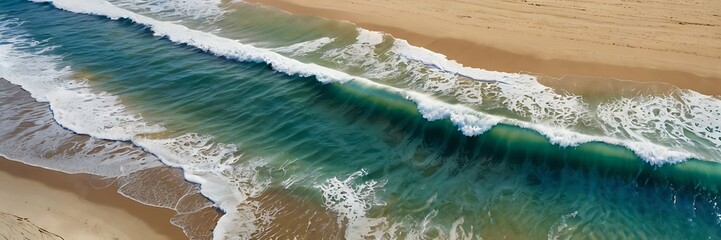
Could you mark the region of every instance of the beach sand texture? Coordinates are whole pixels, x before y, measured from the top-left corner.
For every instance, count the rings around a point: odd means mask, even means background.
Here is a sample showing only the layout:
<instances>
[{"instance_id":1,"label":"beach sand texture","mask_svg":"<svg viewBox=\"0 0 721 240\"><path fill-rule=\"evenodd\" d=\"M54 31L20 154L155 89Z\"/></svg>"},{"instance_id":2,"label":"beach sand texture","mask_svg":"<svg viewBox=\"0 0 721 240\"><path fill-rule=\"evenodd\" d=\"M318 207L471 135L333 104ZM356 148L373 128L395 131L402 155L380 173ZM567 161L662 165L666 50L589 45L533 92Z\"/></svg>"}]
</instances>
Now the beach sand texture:
<instances>
[{"instance_id":1,"label":"beach sand texture","mask_svg":"<svg viewBox=\"0 0 721 240\"><path fill-rule=\"evenodd\" d=\"M443 54L466 65L492 70L510 72L524 71L560 77L567 75L578 75L641 81L664 82L703 93L717 95L721 94L721 39L721 1L705 0L692 2L664 0L659 1L591 0L587 1L507 0L478 1L458 0L443 1L431 0L252 0L251 1L276 7L295 13L314 15L332 19L347 20L367 29L386 32L415 44Z\"/></svg>"},{"instance_id":2,"label":"beach sand texture","mask_svg":"<svg viewBox=\"0 0 721 240\"><path fill-rule=\"evenodd\" d=\"M65 239L187 239L181 229L170 224L170 218L177 214L172 210L149 206L136 202L117 193L117 187L112 185L102 188L91 185L91 182L101 182L99 177L86 174L68 174L26 165L0 157L0 180L4 184L0 188L0 201L1 229L16 230L0 232L0 236L15 239L19 236L28 236L22 234L24 230L36 228L44 231L41 237L59 236Z\"/></svg>"},{"instance_id":3,"label":"beach sand texture","mask_svg":"<svg viewBox=\"0 0 721 240\"><path fill-rule=\"evenodd\" d=\"M106 178L90 174L70 174L29 165L25 163L43 166L50 169L58 168L73 172L73 164L80 166L90 163L74 162L83 159L97 161L97 167L103 165L103 161L112 161L118 157L101 149L114 149L115 154L136 153L141 150L130 146L120 147L123 143L95 139L85 135L79 135L61 127L53 119L47 103L37 102L25 90L0 78L0 102L6 103L0 115L4 127L10 127L13 131L3 131L1 143L3 149L15 149L2 153L11 155L22 161L17 162L0 157L0 210L3 227L18 230L13 232L0 230L0 236L12 239L34 229L40 229L67 239L187 239L186 234L197 239L208 239L220 214L197 190L197 186L184 180L181 170L150 162L148 166L154 166L116 178ZM189 211L192 206L205 206L195 211ZM176 207L187 210L182 213L175 212ZM152 157L140 152L139 158ZM90 152L83 150L85 146L94 149ZM39 143L32 139L47 138ZM181 199L186 206L178 206ZM25 141L14 145L12 141ZM186 227L183 230L174 224Z\"/></svg>"}]
</instances>

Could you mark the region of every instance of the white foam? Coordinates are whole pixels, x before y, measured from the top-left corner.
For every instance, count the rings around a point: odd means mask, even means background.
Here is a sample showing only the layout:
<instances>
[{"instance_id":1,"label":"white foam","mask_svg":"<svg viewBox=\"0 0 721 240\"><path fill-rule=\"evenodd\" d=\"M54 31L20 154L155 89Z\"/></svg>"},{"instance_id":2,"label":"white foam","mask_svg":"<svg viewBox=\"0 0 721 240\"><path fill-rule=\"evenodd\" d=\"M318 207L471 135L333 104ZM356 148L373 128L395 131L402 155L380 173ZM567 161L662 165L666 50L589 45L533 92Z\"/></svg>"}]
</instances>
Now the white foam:
<instances>
[{"instance_id":1,"label":"white foam","mask_svg":"<svg viewBox=\"0 0 721 240\"><path fill-rule=\"evenodd\" d=\"M223 9L221 0L111 0L112 3L118 6L136 11L143 12L157 13L166 16L176 16L207 20L208 19L216 19L226 12L227 10Z\"/></svg>"},{"instance_id":2,"label":"white foam","mask_svg":"<svg viewBox=\"0 0 721 240\"><path fill-rule=\"evenodd\" d=\"M150 126L142 121L140 115L129 113L114 104L119 104L118 99L111 95L94 93L85 82L66 81L72 74L69 68L58 66L59 57L43 56L16 49L31 46L38 46L38 42L26 40L22 34L13 32L8 26L10 22L1 22L0 27L0 37L5 43L0 44L0 77L27 90L36 101L47 102L52 110L52 114L47 112L47 105L18 99L2 106L4 119L0 131L6 139L0 147L1 154L12 159L20 159L25 163L70 173L89 173L97 175L114 177L126 175L146 168L160 166L156 159L126 143L107 141L91 138L82 140L76 137L76 133L93 134L126 140L134 133L145 133L156 130L158 126ZM70 132L62 127L71 127L76 132ZM38 52L46 52L50 47L41 48ZM58 141L47 141L48 137ZM123 126L107 125L112 124L123 124ZM53 117L59 124L54 124ZM11 115L16 112L22 115ZM11 127L22 125L16 129Z\"/></svg>"},{"instance_id":3,"label":"white foam","mask_svg":"<svg viewBox=\"0 0 721 240\"><path fill-rule=\"evenodd\" d=\"M413 92L405 92L406 98L418 104L418 109L425 119L432 121L443 119L450 119L459 129L464 135L471 136L480 135L502 121L502 118L477 112L463 105L452 105L429 97L425 95Z\"/></svg>"},{"instance_id":4,"label":"white foam","mask_svg":"<svg viewBox=\"0 0 721 240\"><path fill-rule=\"evenodd\" d=\"M217 55L231 59L269 64L274 70L291 75L314 76L322 83L355 81L366 85L383 89L403 96L415 102L423 116L430 120L449 118L465 135L472 136L481 134L496 124L503 123L515 125L535 130L549 138L552 143L562 146L576 146L584 143L598 141L626 147L652 164L673 163L696 156L685 151L675 150L646 141L629 141L601 136L593 136L550 127L543 125L502 118L476 111L463 105L451 105L422 94L377 83L367 79L349 75L340 71L291 59L266 49L258 48L225 38L172 23L155 20L114 6L106 1L98 0L45 0L42 2L51 2L58 8L73 12L105 16L111 19L125 18L151 28L155 35L166 37L173 42L187 44ZM406 57L421 61L441 69L477 80L493 82L504 82L501 84L513 84L506 81L512 76L521 75L467 68L438 54L425 49L411 46L400 39L395 48Z\"/></svg>"},{"instance_id":5,"label":"white foam","mask_svg":"<svg viewBox=\"0 0 721 240\"><path fill-rule=\"evenodd\" d=\"M57 123L76 123L80 119L88 121L81 125L69 124L71 129L93 132L113 137L127 138L128 133L124 132L117 134L106 130L119 130L137 127L141 119L127 120L121 106L116 98L106 93L98 97L83 80L70 80L73 75L69 68L60 66L60 58L52 55L41 55L54 46L46 47L32 53L27 47L37 48L40 42L30 41L17 29L7 28L8 22L0 22L0 78L6 78L10 83L2 82L3 88L0 98L0 128L0 156L20 161L26 164L69 173L84 173L113 178L122 183L118 185L118 192L129 198L145 204L173 209L181 213L196 211L208 202L197 197L193 205L189 200L181 198L168 199L176 196L165 195L155 189L148 189L148 184L135 189L128 189L128 183L135 183L137 173L143 173L142 170L159 167L163 165L159 159L128 142L102 140L94 137L81 136ZM188 188L184 195L194 194L197 188ZM166 204L183 200L184 206ZM95 121L104 121L99 119L112 120L104 123ZM108 129L98 129L97 126L103 126ZM103 125L112 123L121 125ZM184 230L188 230L187 226L182 226ZM33 92L29 97L27 91Z\"/></svg>"},{"instance_id":6,"label":"white foam","mask_svg":"<svg viewBox=\"0 0 721 240\"><path fill-rule=\"evenodd\" d=\"M568 129L580 123L593 125L593 115L605 120L610 116L615 116L632 127L643 119L658 119L649 115L633 117L621 116L603 113L609 105L617 110L630 108L613 103L599 107L599 112L594 114L580 96L564 93L558 93L554 90L539 83L536 77L529 75L504 73L466 67L439 54L423 48L412 46L406 41L397 39L390 51L402 58L414 61L419 61L435 69L487 83L482 86L462 88L457 85L455 78L440 76L441 80L426 79L422 88L438 92L455 93L458 99L464 103L480 105L484 98L491 102L499 102L507 109L529 119L532 123L511 119L500 119L495 123L505 123L535 130L548 138L552 143L565 147L572 147L589 142L602 142L626 147L651 164L656 165L679 162L698 156L683 150L675 150L642 137L637 134L653 132L662 136L667 128L656 125L655 128L636 129L628 132L636 135L631 137L632 140L622 140L628 136L606 134L613 137L595 136L576 132ZM684 90L685 95L680 97L686 102L666 109L678 109L681 105L694 107L687 108L686 116L692 116L683 123L678 123L682 128L691 129L695 134L713 142L697 149L717 148L719 138L718 133L721 123L713 113L720 111L721 101L715 98L702 95L689 90ZM636 104L637 112L652 112L655 108L648 108L648 104ZM669 146L687 149L689 145L683 145L670 143ZM463 134L472 135L486 130L472 131L465 130ZM675 101L678 97L666 96L664 101ZM670 124L669 118L664 118L660 121ZM455 121L460 128L466 124ZM719 160L708 154L709 160ZM482 87L486 94L475 89ZM674 130L680 137L681 129ZM683 114L675 113L678 117ZM493 125L490 120L488 125Z\"/></svg>"},{"instance_id":7,"label":"white foam","mask_svg":"<svg viewBox=\"0 0 721 240\"><path fill-rule=\"evenodd\" d=\"M383 69L383 66L379 60L379 55L375 52L376 46L383 42L383 34L379 32L370 31L358 28L356 31L357 32L356 41L351 44L338 48L330 49L323 52L322 58L327 59L340 66L347 67L373 68L369 72L376 76L381 76L385 74L393 74L387 69Z\"/></svg>"},{"instance_id":8,"label":"white foam","mask_svg":"<svg viewBox=\"0 0 721 240\"><path fill-rule=\"evenodd\" d=\"M377 45L383 42L383 34L380 32L367 30L358 28L357 31L358 31L358 35L356 38L358 44L362 44L366 45L373 46Z\"/></svg>"},{"instance_id":9,"label":"white foam","mask_svg":"<svg viewBox=\"0 0 721 240\"><path fill-rule=\"evenodd\" d=\"M324 46L334 41L336 39L327 37L317 39L308 41L295 44L288 46L271 49L274 51L281 53L290 54L293 56L302 56L312 52L316 52Z\"/></svg>"},{"instance_id":10,"label":"white foam","mask_svg":"<svg viewBox=\"0 0 721 240\"><path fill-rule=\"evenodd\" d=\"M603 136L595 136L574 132L567 129L528 123L509 119L508 123L536 131L548 138L551 143L564 147L573 147L578 146L584 143L595 142L601 142L613 145L622 146L632 151L642 159L650 164L658 166L665 164L681 162L697 156L693 154L685 151L674 150L664 146L659 145L649 141L636 141L624 140L616 138Z\"/></svg>"},{"instance_id":11,"label":"white foam","mask_svg":"<svg viewBox=\"0 0 721 240\"><path fill-rule=\"evenodd\" d=\"M535 76L520 74L509 74L482 70L473 74L458 74L473 79L486 78L501 79L501 82L479 83L468 83L443 75L440 79L424 78L422 89L454 95L464 104L479 106L486 103L482 108L494 109L494 104L499 104L525 120L539 125L528 127L543 133L561 146L574 146L584 142L601 141L624 146L631 149L646 160L655 164L669 163L681 161L686 157L702 156L709 160L719 160L721 141L721 122L718 117L721 107L721 101L717 98L706 96L690 90L678 90L671 94L662 96L650 96L640 95L632 98L624 97L607 101L597 105L585 102L583 97L566 92L558 91L540 84ZM446 59L444 56L422 48L411 46L403 40L396 40L391 51L404 58L414 61L420 61L434 68L452 73L474 70ZM571 129L576 132L600 132L615 139L572 133L564 134L554 133L560 128ZM579 123L590 129L575 129ZM670 150L670 148L685 149L682 151ZM653 154L651 149L658 152ZM623 141L617 139L629 139Z\"/></svg>"},{"instance_id":12,"label":"white foam","mask_svg":"<svg viewBox=\"0 0 721 240\"><path fill-rule=\"evenodd\" d=\"M382 81L400 78L407 82L419 82L433 86L427 86L424 88L436 88L435 91L442 91L453 85L447 83L455 81L457 74L446 72L440 69L434 68L428 68L426 64L402 56L394 53L392 47L390 51L378 46L384 42L384 35L383 33L356 28L356 41L348 45L333 49L329 49L323 52L322 59L329 61L338 67L347 71L356 72L360 71L361 76L372 79ZM440 81L424 81L429 79L438 80ZM389 35L388 39L392 39Z\"/></svg>"},{"instance_id":13,"label":"white foam","mask_svg":"<svg viewBox=\"0 0 721 240\"><path fill-rule=\"evenodd\" d=\"M58 60L52 57L29 57L26 53L13 50L12 45L0 45L0 76L17 85L21 86L32 94L33 98L43 102L49 102L56 121L62 125L78 133L92 135L103 139L124 140L130 140L133 136L138 134L158 132L164 130L160 126L147 124L139 114L130 112L125 109L117 97L104 92L97 92L91 89L86 81L64 81L72 77L72 72L69 67L60 68L53 63Z\"/></svg>"},{"instance_id":14,"label":"white foam","mask_svg":"<svg viewBox=\"0 0 721 240\"><path fill-rule=\"evenodd\" d=\"M527 118L531 121L553 126L567 128L575 126L579 123L589 121L590 117L590 110L587 103L584 102L581 96L569 94L559 94L554 89L544 86L537 81L536 77L528 75L517 75L509 78L509 84L491 84L490 88L494 91L498 93L494 96L487 96L489 101L496 101L501 103L508 109L523 117Z\"/></svg>"},{"instance_id":15,"label":"white foam","mask_svg":"<svg viewBox=\"0 0 721 240\"><path fill-rule=\"evenodd\" d=\"M327 179L325 183L315 186L321 191L324 201L324 206L330 210L339 213L340 217L337 224L341 226L345 220L347 229L345 236L346 239L363 239L374 234L374 230L377 226L385 224L385 218L371 218L367 216L367 211L373 207L386 205L375 197L376 191L383 187L384 183L371 180L357 184L358 178L368 174L363 170L352 173L342 180L335 177Z\"/></svg>"},{"instance_id":16,"label":"white foam","mask_svg":"<svg viewBox=\"0 0 721 240\"><path fill-rule=\"evenodd\" d=\"M400 39L396 39L393 43L391 51L403 57L418 61L444 71L479 81L492 82L507 82L507 78L516 76L521 74L516 74L492 71L474 68L466 67L455 61L447 59L445 55L438 53L436 53L424 48L413 46L405 40Z\"/></svg>"},{"instance_id":17,"label":"white foam","mask_svg":"<svg viewBox=\"0 0 721 240\"><path fill-rule=\"evenodd\" d=\"M257 179L257 169L265 165L266 161L258 160L252 160L241 162L236 146L232 145L215 143L211 137L194 134L186 134L175 138L160 139L137 138L132 142L158 155L162 162L170 166L182 168L184 175L187 180L201 185L201 193L213 201L221 209L226 213L219 219L213 234L215 239L251 239L253 233L257 230L255 212L257 204L248 199L256 196L264 190L268 184Z\"/></svg>"},{"instance_id":18,"label":"white foam","mask_svg":"<svg viewBox=\"0 0 721 240\"><path fill-rule=\"evenodd\" d=\"M652 139L673 146L682 147L686 149L693 149L700 154L706 152L706 157L711 158L715 156L721 156L721 100L689 90L677 90L666 95L656 96L648 96L642 95L631 98L623 98L604 102L598 106L598 118L603 123L604 131L611 136L628 137L639 140Z\"/></svg>"},{"instance_id":19,"label":"white foam","mask_svg":"<svg viewBox=\"0 0 721 240\"><path fill-rule=\"evenodd\" d=\"M447 59L445 55L433 52L427 49L410 45L406 40L398 39L393 42L390 53L402 63L414 79L410 82L416 81L421 83L421 90L451 95L466 105L493 109L497 103L525 120L547 125L563 127L570 127L589 120L587 105L580 96L558 94L554 90L539 83L536 77L531 75L499 72L467 67L452 60ZM490 106L481 106L485 102ZM424 64L420 68L417 63ZM475 81L468 81L464 79L469 79Z\"/></svg>"},{"instance_id":20,"label":"white foam","mask_svg":"<svg viewBox=\"0 0 721 240\"><path fill-rule=\"evenodd\" d=\"M0 77L23 87L37 100L49 103L56 122L77 133L87 134L97 138L129 141L155 155L167 165L182 168L186 179L201 185L200 192L227 213L220 218L214 233L215 239L249 239L255 230L254 203L247 200L262 191L267 184L255 178L257 169L266 163L261 160L253 159L240 163L240 156L235 145L216 143L211 137L194 134L186 134L178 137L165 139L151 139L143 136L164 130L159 125L148 125L139 114L132 113L124 107L117 97L108 93L95 91L87 81L73 79L73 73L69 67L59 67L60 58L52 56L42 56L15 49L16 45L26 44L22 37L12 38L1 31L0 38L12 44L0 44ZM142 169L159 166L143 159L135 159L136 155L130 154L116 158L120 161L115 166L115 172L103 172L101 168L94 168L102 164L91 162L99 159L86 159L86 166L80 166L80 172L88 172L106 176L123 176ZM90 146L92 152L98 146ZM60 169L76 169L64 167ZM148 160L158 160L153 157Z\"/></svg>"},{"instance_id":21,"label":"white foam","mask_svg":"<svg viewBox=\"0 0 721 240\"><path fill-rule=\"evenodd\" d=\"M2 91L0 95L0 123L0 154L6 158L20 161L27 164L69 173L87 173L100 176L113 177L124 176L143 169L161 166L157 158L126 142L110 141L104 141L99 139L80 137L72 131L66 129L54 122L52 114L48 110L48 104L37 102L17 86L2 80Z\"/></svg>"},{"instance_id":22,"label":"white foam","mask_svg":"<svg viewBox=\"0 0 721 240\"><path fill-rule=\"evenodd\" d=\"M335 81L340 82L351 81L354 77L335 70L322 67L315 64L309 64L285 57L269 50L263 49L240 43L234 40L220 37L209 33L190 29L184 26L172 23L155 20L115 6L106 1L96 0L40 0L39 2L51 2L57 8L73 12L105 16L114 20L125 18L146 26L150 27L156 36L163 36L174 42L189 45L216 55L240 61L266 63L272 66L274 70L291 75L306 77L314 76L323 82L330 82Z\"/></svg>"}]
</instances>

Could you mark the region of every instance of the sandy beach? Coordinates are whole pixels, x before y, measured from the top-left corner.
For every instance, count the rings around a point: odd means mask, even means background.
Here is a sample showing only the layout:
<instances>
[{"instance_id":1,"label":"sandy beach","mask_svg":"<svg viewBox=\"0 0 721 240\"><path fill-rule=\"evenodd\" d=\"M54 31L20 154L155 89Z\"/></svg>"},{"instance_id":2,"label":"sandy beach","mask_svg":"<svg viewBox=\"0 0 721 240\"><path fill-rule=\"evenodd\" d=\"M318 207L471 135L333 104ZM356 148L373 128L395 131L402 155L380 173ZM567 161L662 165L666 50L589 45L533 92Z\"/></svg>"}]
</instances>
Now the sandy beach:
<instances>
[{"instance_id":1,"label":"sandy beach","mask_svg":"<svg viewBox=\"0 0 721 240\"><path fill-rule=\"evenodd\" d=\"M721 95L721 13L721 2L710 0L691 2L664 1L642 2L592 0L588 1L448 1L426 0L413 1L353 0L249 0L254 2L276 7L293 13L319 16L330 19L347 20L367 29L386 32L411 43L443 54L466 65L492 70L511 72L525 71L558 77L569 75L592 76L637 81L664 82L706 94Z\"/></svg>"},{"instance_id":2,"label":"sandy beach","mask_svg":"<svg viewBox=\"0 0 721 240\"><path fill-rule=\"evenodd\" d=\"M186 182L180 169L163 166L157 159L126 143L101 140L77 134L63 128L53 120L48 104L34 100L27 91L0 78L0 102L4 103L0 116L3 126L1 146L5 152L22 161L15 161L0 157L0 180L4 181L0 189L0 221L7 226L13 225L12 229L41 229L65 239L187 239L186 233L198 239L208 239L221 213L204 197L198 193L197 185ZM116 154L134 154L139 159L149 158L148 168L133 172L126 176L105 179L92 174L67 174L63 172L32 166L38 165L53 169L64 169L71 172L78 171L68 167L68 161L96 160L99 167L103 161L115 161ZM185 205L183 214L179 214L174 210L182 199ZM186 227L185 231L171 223L171 219L176 223ZM199 207L198 211L190 211L192 206ZM76 162L78 167L90 163ZM110 152L103 152L104 148L115 149ZM38 143L33 138L45 139Z\"/></svg>"},{"instance_id":3,"label":"sandy beach","mask_svg":"<svg viewBox=\"0 0 721 240\"><path fill-rule=\"evenodd\" d=\"M118 188L113 185L103 188L93 187L90 182L99 182L99 178L91 175L83 174L68 174L26 165L0 157L0 180L3 184L0 188L0 213L2 213L2 228L6 229L0 235L8 239L19 239L24 230L36 227L45 231L44 237L57 236L67 239L187 239L181 229L171 224L169 219L176 214L173 210L144 205L127 198L116 192ZM30 235L41 239L40 235Z\"/></svg>"}]
</instances>

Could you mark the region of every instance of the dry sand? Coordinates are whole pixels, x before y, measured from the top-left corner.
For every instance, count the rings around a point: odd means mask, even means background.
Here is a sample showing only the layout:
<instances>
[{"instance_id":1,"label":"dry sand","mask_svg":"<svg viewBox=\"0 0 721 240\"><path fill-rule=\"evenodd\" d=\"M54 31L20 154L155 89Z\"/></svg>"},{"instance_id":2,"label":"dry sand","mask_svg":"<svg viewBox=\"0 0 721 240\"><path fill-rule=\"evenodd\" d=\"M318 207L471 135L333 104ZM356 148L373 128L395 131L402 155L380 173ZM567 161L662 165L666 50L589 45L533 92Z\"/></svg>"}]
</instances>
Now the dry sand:
<instances>
[{"instance_id":1,"label":"dry sand","mask_svg":"<svg viewBox=\"0 0 721 240\"><path fill-rule=\"evenodd\" d=\"M31 166L0 157L0 219L0 230L4 229L0 236L9 239L21 239L17 234L37 233L32 230L42 229L45 239L58 239L51 236L59 236L66 239L187 239L181 229L171 224L169 219L177 213L172 210L144 205L127 198L116 192L117 188L113 185L99 189L92 186L90 182L98 182L99 178L85 174L68 174Z\"/></svg>"},{"instance_id":2,"label":"dry sand","mask_svg":"<svg viewBox=\"0 0 721 240\"><path fill-rule=\"evenodd\" d=\"M561 1L541 0L486 0L482 1L456 0L248 0L284 9L290 12L353 22L366 29L386 32L420 46L443 54L466 65L492 70L511 72L525 71L559 77L567 75L595 76L640 81L663 82L707 94L721 95L721 0L684 1L572 0Z\"/></svg>"}]
</instances>

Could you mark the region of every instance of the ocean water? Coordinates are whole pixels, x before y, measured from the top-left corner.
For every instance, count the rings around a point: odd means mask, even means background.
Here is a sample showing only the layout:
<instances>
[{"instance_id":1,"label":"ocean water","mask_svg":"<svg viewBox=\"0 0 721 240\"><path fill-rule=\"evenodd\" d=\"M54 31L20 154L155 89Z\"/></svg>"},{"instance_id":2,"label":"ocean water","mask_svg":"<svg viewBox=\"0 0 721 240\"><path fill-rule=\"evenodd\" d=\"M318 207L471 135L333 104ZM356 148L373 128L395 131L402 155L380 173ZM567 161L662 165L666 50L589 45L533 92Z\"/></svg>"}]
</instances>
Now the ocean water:
<instances>
[{"instance_id":1,"label":"ocean water","mask_svg":"<svg viewBox=\"0 0 721 240\"><path fill-rule=\"evenodd\" d=\"M22 112L22 103L7 97L2 103L2 138L0 154L10 158L67 172L86 172L106 176L128 176L162 164L182 169L185 179L199 185L199 191L225 213L212 232L212 239L340 239L579 239L721 239L721 117L721 98L662 84L591 78L551 79L528 73L506 73L470 68L386 34L361 29L349 23L294 15L270 8L236 1L55 0L45 1L8 0L0 2L0 77L28 91L36 101L46 102L48 109L35 109L37 119L52 117L62 129L91 139L75 150L83 157L67 158L46 154L69 140L30 128L21 133L12 112ZM598 81L598 92L576 92L561 81L575 81L581 84ZM203 207L177 200L174 207L189 213ZM158 191L134 187L129 196L158 195ZM114 153L109 157L96 157L97 153ZM180 221L185 228L195 223ZM98 151L92 146L108 146Z\"/></svg>"}]
</instances>

